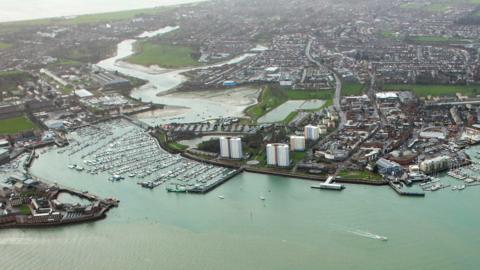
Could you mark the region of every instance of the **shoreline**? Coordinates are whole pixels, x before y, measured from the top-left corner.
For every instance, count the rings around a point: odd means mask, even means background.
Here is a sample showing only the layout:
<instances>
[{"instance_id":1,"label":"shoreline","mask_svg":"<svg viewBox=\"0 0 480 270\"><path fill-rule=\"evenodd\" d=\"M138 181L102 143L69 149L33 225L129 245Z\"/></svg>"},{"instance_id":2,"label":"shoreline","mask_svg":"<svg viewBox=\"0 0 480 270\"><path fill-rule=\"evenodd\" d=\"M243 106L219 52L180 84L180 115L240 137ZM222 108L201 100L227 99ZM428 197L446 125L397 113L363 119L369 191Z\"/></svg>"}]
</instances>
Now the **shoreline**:
<instances>
[{"instance_id":1,"label":"shoreline","mask_svg":"<svg viewBox=\"0 0 480 270\"><path fill-rule=\"evenodd\" d=\"M54 221L56 220L44 222L34 221L28 221L29 217L33 217L33 214L27 215L19 214L15 214L10 217L12 221L4 224L0 224L0 229L25 228L39 228L58 227L92 222L104 219L107 217L107 213L113 208L118 207L119 201L114 199L99 199L94 195L88 196L84 194L70 188L64 187L59 187L52 197L49 197L49 199L53 200L57 199L58 195L63 192L81 198L85 199L91 202L99 203L101 205L101 209L97 212L88 215L86 214L77 218L73 219L63 220ZM43 183L49 183L49 181L45 182L32 175L32 177ZM19 222L19 220L27 220L27 222Z\"/></svg>"},{"instance_id":2,"label":"shoreline","mask_svg":"<svg viewBox=\"0 0 480 270\"><path fill-rule=\"evenodd\" d=\"M174 69L163 68L157 65L147 66L145 66L128 62L123 59L130 57L128 55L127 57L117 60L115 63L116 66L131 69L138 70L138 71L153 75L158 75L177 71L178 70Z\"/></svg>"}]
</instances>

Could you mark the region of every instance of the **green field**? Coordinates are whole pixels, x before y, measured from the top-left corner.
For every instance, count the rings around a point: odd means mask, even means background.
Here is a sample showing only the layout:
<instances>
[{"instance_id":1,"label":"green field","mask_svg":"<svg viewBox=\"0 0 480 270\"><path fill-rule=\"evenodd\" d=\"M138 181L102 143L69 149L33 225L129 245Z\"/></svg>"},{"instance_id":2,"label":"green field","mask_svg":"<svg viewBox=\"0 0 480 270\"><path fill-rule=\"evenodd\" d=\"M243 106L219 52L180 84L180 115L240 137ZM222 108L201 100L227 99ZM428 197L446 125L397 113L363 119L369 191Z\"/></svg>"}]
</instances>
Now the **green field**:
<instances>
[{"instance_id":1,"label":"green field","mask_svg":"<svg viewBox=\"0 0 480 270\"><path fill-rule=\"evenodd\" d=\"M259 33L254 36L252 41L253 41L258 44L266 45L270 44L269 43L272 39L272 34L268 33Z\"/></svg>"},{"instance_id":2,"label":"green field","mask_svg":"<svg viewBox=\"0 0 480 270\"><path fill-rule=\"evenodd\" d=\"M60 90L65 94L71 94L73 92L74 88L72 86L68 85L66 86L61 88Z\"/></svg>"},{"instance_id":3,"label":"green field","mask_svg":"<svg viewBox=\"0 0 480 270\"><path fill-rule=\"evenodd\" d=\"M386 38L391 38L395 37L395 33L391 31L383 31L382 30L381 35Z\"/></svg>"},{"instance_id":4,"label":"green field","mask_svg":"<svg viewBox=\"0 0 480 270\"><path fill-rule=\"evenodd\" d=\"M12 45L7 43L1 42L0 43L0 51L2 49L6 49L11 47Z\"/></svg>"},{"instance_id":5,"label":"green field","mask_svg":"<svg viewBox=\"0 0 480 270\"><path fill-rule=\"evenodd\" d=\"M447 10L450 6L450 5L447 0L446 2L442 3L433 3L425 5L424 4L416 3L405 3L400 5L401 8L406 9L413 9L425 11L434 12L443 12Z\"/></svg>"},{"instance_id":6,"label":"green field","mask_svg":"<svg viewBox=\"0 0 480 270\"><path fill-rule=\"evenodd\" d=\"M390 31L384 30L386 31L381 31L380 34L381 37L392 39L398 39L397 33L392 31Z\"/></svg>"},{"instance_id":7,"label":"green field","mask_svg":"<svg viewBox=\"0 0 480 270\"><path fill-rule=\"evenodd\" d=\"M246 110L246 114L251 117L254 121L262 116L268 112L279 106L288 100L302 100L319 99L326 100L326 104L332 104L332 100L335 93L331 90L293 90L288 88L284 88L276 87L266 86L262 92L259 98L259 102L257 104L250 107ZM292 120L296 116L296 112L290 114L284 121L286 123Z\"/></svg>"},{"instance_id":8,"label":"green field","mask_svg":"<svg viewBox=\"0 0 480 270\"><path fill-rule=\"evenodd\" d=\"M178 68L190 66L197 66L201 64L198 61L192 57L193 49L189 47L183 46L177 46L162 44L156 44L149 42L141 42L136 44L137 53L127 58L126 60L131 63L136 64L147 66L153 65L157 65L161 67L172 68Z\"/></svg>"},{"instance_id":9,"label":"green field","mask_svg":"<svg viewBox=\"0 0 480 270\"><path fill-rule=\"evenodd\" d=\"M387 84L382 87L386 90L395 90L412 91L416 95L420 97L433 96L455 96L456 93L460 93L467 96L474 96L480 93L480 85L419 85L397 84Z\"/></svg>"},{"instance_id":10,"label":"green field","mask_svg":"<svg viewBox=\"0 0 480 270\"><path fill-rule=\"evenodd\" d=\"M285 88L280 90L286 94L289 100L300 100L319 99L326 100L333 99L334 93L332 90L318 90L314 89L304 90L299 90L285 89Z\"/></svg>"},{"instance_id":11,"label":"green field","mask_svg":"<svg viewBox=\"0 0 480 270\"><path fill-rule=\"evenodd\" d=\"M339 178L344 179L350 179L357 180L355 179L366 180L379 181L383 179L381 175L368 171L365 170L361 171L355 171L343 170L338 173Z\"/></svg>"},{"instance_id":12,"label":"green field","mask_svg":"<svg viewBox=\"0 0 480 270\"><path fill-rule=\"evenodd\" d=\"M298 162L303 160L305 158L306 152L304 151L300 151L302 152L293 152L293 155L292 153L291 158L293 162L298 163Z\"/></svg>"},{"instance_id":13,"label":"green field","mask_svg":"<svg viewBox=\"0 0 480 270\"><path fill-rule=\"evenodd\" d=\"M471 41L465 39L453 38L442 36L412 36L407 38L407 40L418 43L467 43Z\"/></svg>"},{"instance_id":14,"label":"green field","mask_svg":"<svg viewBox=\"0 0 480 270\"><path fill-rule=\"evenodd\" d=\"M343 83L342 86L342 92L341 90L342 96L355 96L362 95L364 86L362 84L358 83Z\"/></svg>"},{"instance_id":15,"label":"green field","mask_svg":"<svg viewBox=\"0 0 480 270\"><path fill-rule=\"evenodd\" d=\"M298 111L293 111L295 112L291 112L283 121L284 124L286 125L290 123L298 114Z\"/></svg>"},{"instance_id":16,"label":"green field","mask_svg":"<svg viewBox=\"0 0 480 270\"><path fill-rule=\"evenodd\" d=\"M30 215L31 213L31 211L28 205L24 204L22 205L20 205L19 208L21 214L24 215Z\"/></svg>"},{"instance_id":17,"label":"green field","mask_svg":"<svg viewBox=\"0 0 480 270\"><path fill-rule=\"evenodd\" d=\"M189 147L185 145L182 145L182 144L175 142L171 142L173 143L168 143L168 147L173 150L179 151L183 151L187 149Z\"/></svg>"},{"instance_id":18,"label":"green field","mask_svg":"<svg viewBox=\"0 0 480 270\"><path fill-rule=\"evenodd\" d=\"M255 120L274 108L280 105L288 99L280 93L280 91L273 90L270 86L266 86L263 90L258 100L257 104L252 106L247 109L246 114Z\"/></svg>"},{"instance_id":19,"label":"green field","mask_svg":"<svg viewBox=\"0 0 480 270\"><path fill-rule=\"evenodd\" d=\"M19 116L21 117L9 118L11 119L0 120L0 135L15 134L25 131L32 130L36 128L36 127L28 118L24 116Z\"/></svg>"}]
</instances>

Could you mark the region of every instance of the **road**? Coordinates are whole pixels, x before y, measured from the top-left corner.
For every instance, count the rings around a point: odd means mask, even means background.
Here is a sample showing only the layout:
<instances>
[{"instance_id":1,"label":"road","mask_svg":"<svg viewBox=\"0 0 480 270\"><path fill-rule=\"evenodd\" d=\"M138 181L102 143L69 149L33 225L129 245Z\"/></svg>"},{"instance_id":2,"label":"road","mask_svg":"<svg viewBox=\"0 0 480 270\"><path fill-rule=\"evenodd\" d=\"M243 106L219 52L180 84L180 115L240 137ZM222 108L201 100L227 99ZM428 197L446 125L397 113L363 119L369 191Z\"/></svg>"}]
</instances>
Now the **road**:
<instances>
[{"instance_id":1,"label":"road","mask_svg":"<svg viewBox=\"0 0 480 270\"><path fill-rule=\"evenodd\" d=\"M346 116L345 112L342 111L340 103L341 99L341 95L342 83L340 77L333 70L329 69L333 74L335 79L335 93L333 101L333 106L335 110L339 113L340 122L339 123L338 130L341 130L344 126L346 122ZM312 57L310 53L312 41L310 38L305 49L305 54L309 61L316 64L319 67L324 67L323 65Z\"/></svg>"}]
</instances>

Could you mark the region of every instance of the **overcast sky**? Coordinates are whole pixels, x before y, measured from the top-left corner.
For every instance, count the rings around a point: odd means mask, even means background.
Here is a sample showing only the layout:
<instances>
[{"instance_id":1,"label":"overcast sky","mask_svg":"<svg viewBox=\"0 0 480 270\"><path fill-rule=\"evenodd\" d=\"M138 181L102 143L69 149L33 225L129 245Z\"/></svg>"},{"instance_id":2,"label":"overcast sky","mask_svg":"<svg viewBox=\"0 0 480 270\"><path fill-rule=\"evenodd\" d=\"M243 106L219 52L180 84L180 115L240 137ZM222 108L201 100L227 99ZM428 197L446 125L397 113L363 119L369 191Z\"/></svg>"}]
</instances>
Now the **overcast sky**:
<instances>
[{"instance_id":1,"label":"overcast sky","mask_svg":"<svg viewBox=\"0 0 480 270\"><path fill-rule=\"evenodd\" d=\"M193 2L197 2L202 0L0 0L0 21L14 21L53 17L68 16L95 13L135 9L160 6L165 5L172 5Z\"/></svg>"}]
</instances>

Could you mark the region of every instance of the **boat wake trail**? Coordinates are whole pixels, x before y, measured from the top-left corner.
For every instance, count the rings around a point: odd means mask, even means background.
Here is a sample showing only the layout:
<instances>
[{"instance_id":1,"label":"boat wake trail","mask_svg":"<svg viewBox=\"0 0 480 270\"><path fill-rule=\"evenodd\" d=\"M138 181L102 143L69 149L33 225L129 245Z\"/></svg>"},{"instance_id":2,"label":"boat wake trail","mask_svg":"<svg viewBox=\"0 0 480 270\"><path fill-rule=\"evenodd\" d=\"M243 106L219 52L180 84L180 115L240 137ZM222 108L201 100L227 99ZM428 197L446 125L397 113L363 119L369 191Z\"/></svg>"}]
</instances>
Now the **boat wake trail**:
<instances>
[{"instance_id":1,"label":"boat wake trail","mask_svg":"<svg viewBox=\"0 0 480 270\"><path fill-rule=\"evenodd\" d=\"M387 237L371 233L366 231L356 230L348 230L348 232L359 236L376 240L387 241L388 239Z\"/></svg>"}]
</instances>

